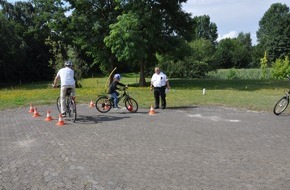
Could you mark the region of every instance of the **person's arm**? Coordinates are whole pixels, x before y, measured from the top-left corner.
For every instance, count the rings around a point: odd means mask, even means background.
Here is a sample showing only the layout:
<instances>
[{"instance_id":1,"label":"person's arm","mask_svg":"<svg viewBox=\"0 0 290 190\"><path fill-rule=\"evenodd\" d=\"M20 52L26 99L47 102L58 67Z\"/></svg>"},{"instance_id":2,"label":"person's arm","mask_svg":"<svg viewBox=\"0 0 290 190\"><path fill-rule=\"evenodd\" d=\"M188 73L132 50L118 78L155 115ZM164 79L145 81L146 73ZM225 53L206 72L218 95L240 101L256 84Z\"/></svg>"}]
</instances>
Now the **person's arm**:
<instances>
[{"instance_id":1,"label":"person's arm","mask_svg":"<svg viewBox=\"0 0 290 190\"><path fill-rule=\"evenodd\" d=\"M115 86L117 90L119 90L121 89L117 87L120 86L126 87L126 85L117 81L116 81L115 85L116 84Z\"/></svg>"},{"instance_id":2,"label":"person's arm","mask_svg":"<svg viewBox=\"0 0 290 190\"><path fill-rule=\"evenodd\" d=\"M55 87L57 87L57 83L59 79L59 75L57 75L54 80L53 87L57 88Z\"/></svg>"},{"instance_id":3,"label":"person's arm","mask_svg":"<svg viewBox=\"0 0 290 190\"><path fill-rule=\"evenodd\" d=\"M150 88L151 92L152 91L154 86L153 83L153 82L155 79L154 75L155 77L154 73L151 79Z\"/></svg>"},{"instance_id":4,"label":"person's arm","mask_svg":"<svg viewBox=\"0 0 290 190\"><path fill-rule=\"evenodd\" d=\"M166 88L169 89L170 89L170 87L169 80L167 78L166 84Z\"/></svg>"}]
</instances>

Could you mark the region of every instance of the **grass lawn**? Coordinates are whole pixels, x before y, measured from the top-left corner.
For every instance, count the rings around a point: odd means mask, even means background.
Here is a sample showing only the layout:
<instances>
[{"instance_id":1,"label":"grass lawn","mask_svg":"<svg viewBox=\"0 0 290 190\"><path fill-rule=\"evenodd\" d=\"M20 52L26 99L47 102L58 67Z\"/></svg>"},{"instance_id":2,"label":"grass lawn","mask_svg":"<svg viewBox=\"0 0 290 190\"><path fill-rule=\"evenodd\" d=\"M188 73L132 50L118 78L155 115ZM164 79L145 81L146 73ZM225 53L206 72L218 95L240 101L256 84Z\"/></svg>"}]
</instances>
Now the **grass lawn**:
<instances>
[{"instance_id":1,"label":"grass lawn","mask_svg":"<svg viewBox=\"0 0 290 190\"><path fill-rule=\"evenodd\" d=\"M167 95L167 107L174 107L195 106L206 105L218 105L231 107L242 108L259 111L272 111L274 105L284 94L285 90L289 87L289 81L285 80L228 80L206 79L170 79L171 89ZM0 110L11 108L22 107L22 106L29 107L30 102L34 105L49 104L55 104L57 96L59 95L59 89L53 89L50 84L45 82L43 83L37 83L0 89ZM91 100L95 101L98 95L105 93L105 87L107 83L107 78L89 78L81 81L83 87L76 90L77 96L76 100L79 103L89 104ZM121 83L129 84L129 93L138 103L141 108L149 108L154 102L153 93L149 89L149 78L146 80L148 83L147 87L138 87L138 78L133 76L127 77L122 77ZM206 96L202 92L204 87L206 90Z\"/></svg>"}]
</instances>

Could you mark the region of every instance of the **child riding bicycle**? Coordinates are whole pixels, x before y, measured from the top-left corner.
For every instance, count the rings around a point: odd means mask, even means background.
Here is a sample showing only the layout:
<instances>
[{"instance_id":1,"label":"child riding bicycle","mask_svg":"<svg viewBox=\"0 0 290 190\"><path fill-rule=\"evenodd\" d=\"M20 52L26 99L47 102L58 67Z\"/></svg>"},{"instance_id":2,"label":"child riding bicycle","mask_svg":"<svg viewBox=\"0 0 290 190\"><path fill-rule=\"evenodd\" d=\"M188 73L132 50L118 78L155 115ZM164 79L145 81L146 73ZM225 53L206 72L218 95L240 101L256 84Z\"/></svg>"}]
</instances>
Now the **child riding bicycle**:
<instances>
[{"instance_id":1,"label":"child riding bicycle","mask_svg":"<svg viewBox=\"0 0 290 190\"><path fill-rule=\"evenodd\" d=\"M115 74L113 80L113 81L110 85L109 87L108 94L110 94L113 99L114 105L114 109L118 109L119 108L118 105L118 99L119 93L116 91L121 89L118 88L118 86L128 87L127 86L119 82L121 79L121 75L119 74Z\"/></svg>"}]
</instances>

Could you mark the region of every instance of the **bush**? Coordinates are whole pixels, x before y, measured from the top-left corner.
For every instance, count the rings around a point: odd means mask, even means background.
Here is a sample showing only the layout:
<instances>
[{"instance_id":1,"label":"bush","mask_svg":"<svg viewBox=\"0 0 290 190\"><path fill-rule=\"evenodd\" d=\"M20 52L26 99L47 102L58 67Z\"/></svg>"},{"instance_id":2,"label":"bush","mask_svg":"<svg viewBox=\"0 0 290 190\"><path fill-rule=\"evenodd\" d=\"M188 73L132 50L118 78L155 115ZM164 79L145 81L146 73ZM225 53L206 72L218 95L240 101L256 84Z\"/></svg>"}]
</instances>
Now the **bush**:
<instances>
[{"instance_id":1,"label":"bush","mask_svg":"<svg viewBox=\"0 0 290 190\"><path fill-rule=\"evenodd\" d=\"M272 66L272 71L271 73L273 78L276 79L283 79L287 77L288 74L289 76L290 70L289 60L287 56L285 59L277 59L273 65Z\"/></svg>"},{"instance_id":2,"label":"bush","mask_svg":"<svg viewBox=\"0 0 290 190\"><path fill-rule=\"evenodd\" d=\"M262 70L258 68L256 69L235 69L231 68L233 69L221 69L214 71L212 71L207 74L207 78L216 79L261 79L261 76ZM266 73L270 73L271 69L270 68L266 68ZM270 79L270 75L267 74L265 78L263 79Z\"/></svg>"}]
</instances>

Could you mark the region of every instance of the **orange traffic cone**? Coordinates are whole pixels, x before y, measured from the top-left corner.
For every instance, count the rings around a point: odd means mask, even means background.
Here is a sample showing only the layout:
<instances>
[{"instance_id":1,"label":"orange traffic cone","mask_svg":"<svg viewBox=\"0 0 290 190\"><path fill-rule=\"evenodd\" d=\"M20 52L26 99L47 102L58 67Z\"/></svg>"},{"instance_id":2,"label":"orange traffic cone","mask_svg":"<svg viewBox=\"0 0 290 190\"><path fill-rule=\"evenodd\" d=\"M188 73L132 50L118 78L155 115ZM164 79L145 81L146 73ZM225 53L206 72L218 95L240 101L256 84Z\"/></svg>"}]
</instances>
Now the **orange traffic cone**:
<instances>
[{"instance_id":1,"label":"orange traffic cone","mask_svg":"<svg viewBox=\"0 0 290 190\"><path fill-rule=\"evenodd\" d=\"M50 114L50 110L47 110L47 116L45 120L45 121L49 121L53 120Z\"/></svg>"},{"instance_id":2,"label":"orange traffic cone","mask_svg":"<svg viewBox=\"0 0 290 190\"><path fill-rule=\"evenodd\" d=\"M95 105L92 99L89 106L90 107L92 108L96 106Z\"/></svg>"},{"instance_id":3,"label":"orange traffic cone","mask_svg":"<svg viewBox=\"0 0 290 190\"><path fill-rule=\"evenodd\" d=\"M149 115L155 115L156 113L152 105L151 104L150 112L149 110Z\"/></svg>"},{"instance_id":4,"label":"orange traffic cone","mask_svg":"<svg viewBox=\"0 0 290 190\"><path fill-rule=\"evenodd\" d=\"M36 107L35 106L34 111L33 117L39 117L40 116L38 112Z\"/></svg>"},{"instance_id":5,"label":"orange traffic cone","mask_svg":"<svg viewBox=\"0 0 290 190\"><path fill-rule=\"evenodd\" d=\"M29 113L34 113L34 109L32 104L30 102L30 106Z\"/></svg>"},{"instance_id":6,"label":"orange traffic cone","mask_svg":"<svg viewBox=\"0 0 290 190\"><path fill-rule=\"evenodd\" d=\"M63 119L62 114L59 114L59 119L56 125L61 126L63 126L65 124Z\"/></svg>"}]
</instances>

